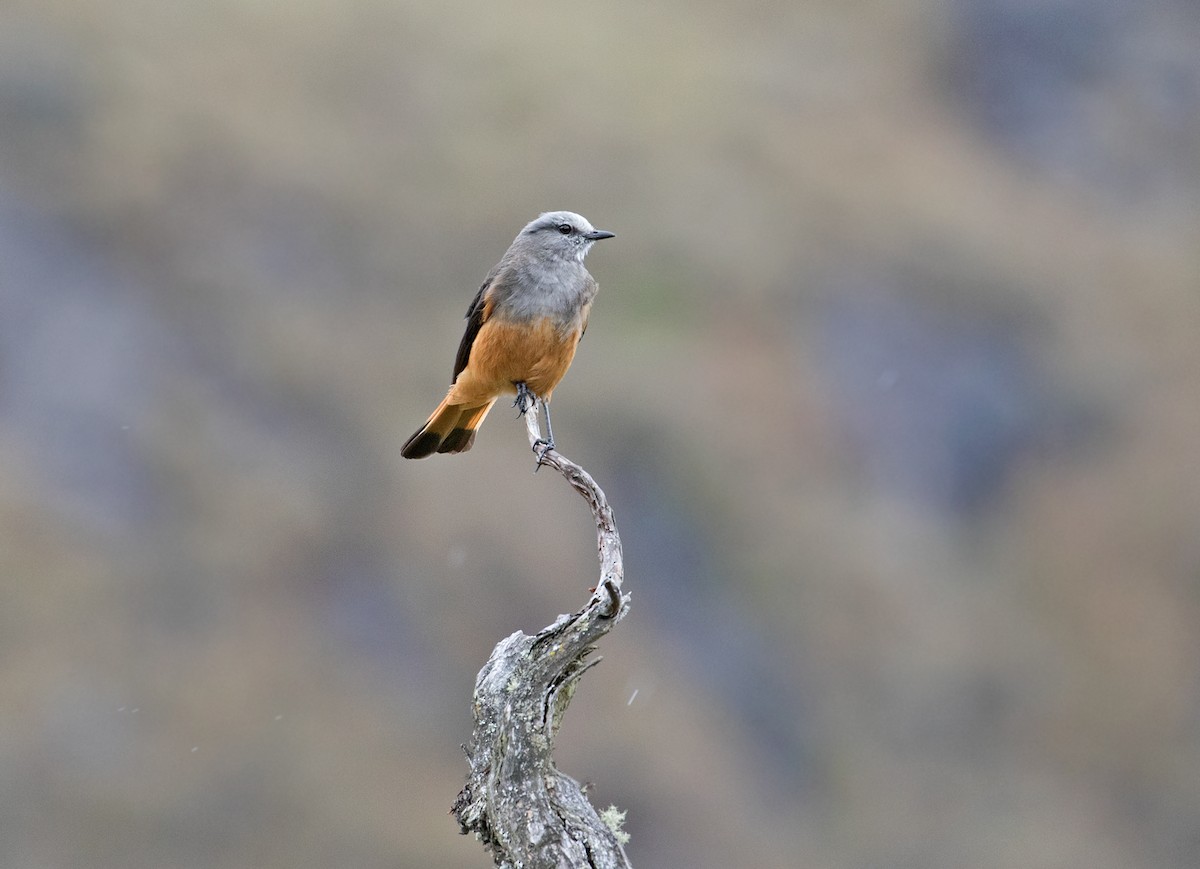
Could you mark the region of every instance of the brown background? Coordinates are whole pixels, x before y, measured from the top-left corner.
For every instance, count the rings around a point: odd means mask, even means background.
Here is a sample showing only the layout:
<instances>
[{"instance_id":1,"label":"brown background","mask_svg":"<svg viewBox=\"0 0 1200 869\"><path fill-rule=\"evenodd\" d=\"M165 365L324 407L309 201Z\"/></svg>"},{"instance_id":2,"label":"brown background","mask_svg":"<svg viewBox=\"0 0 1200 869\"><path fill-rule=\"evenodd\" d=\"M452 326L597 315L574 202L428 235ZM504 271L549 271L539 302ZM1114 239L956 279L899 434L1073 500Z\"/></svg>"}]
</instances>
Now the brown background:
<instances>
[{"instance_id":1,"label":"brown background","mask_svg":"<svg viewBox=\"0 0 1200 869\"><path fill-rule=\"evenodd\" d=\"M607 489L623 531L633 610L580 690L562 732L559 765L629 812L630 856L638 867L1194 868L1200 854L1200 14L1185 0L947 0L943 2L540 2L41 0L0 7L0 866L23 867L485 867L480 845L457 835L447 810L463 778L472 679L497 640L581 605L597 574L587 508L552 474L532 475L523 427L497 408L470 455L410 464L397 451L444 391L470 296L520 226L544 209L572 208L617 235L588 260L603 287L576 364L556 396L556 435Z\"/></svg>"}]
</instances>

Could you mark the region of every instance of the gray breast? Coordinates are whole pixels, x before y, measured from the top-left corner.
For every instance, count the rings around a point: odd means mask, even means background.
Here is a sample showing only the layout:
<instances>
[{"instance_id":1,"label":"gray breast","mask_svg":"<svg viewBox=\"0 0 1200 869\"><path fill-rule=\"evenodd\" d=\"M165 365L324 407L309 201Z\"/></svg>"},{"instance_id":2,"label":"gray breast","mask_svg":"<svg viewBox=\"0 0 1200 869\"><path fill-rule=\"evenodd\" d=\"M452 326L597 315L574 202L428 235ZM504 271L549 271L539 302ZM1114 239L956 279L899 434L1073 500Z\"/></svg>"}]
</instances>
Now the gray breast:
<instances>
[{"instance_id":1,"label":"gray breast","mask_svg":"<svg viewBox=\"0 0 1200 869\"><path fill-rule=\"evenodd\" d=\"M497 277L504 282L497 296L497 312L508 319L527 321L550 317L564 328L575 324L584 306L591 301L596 292L596 282L579 261L551 260L534 260L514 264L512 269Z\"/></svg>"}]
</instances>

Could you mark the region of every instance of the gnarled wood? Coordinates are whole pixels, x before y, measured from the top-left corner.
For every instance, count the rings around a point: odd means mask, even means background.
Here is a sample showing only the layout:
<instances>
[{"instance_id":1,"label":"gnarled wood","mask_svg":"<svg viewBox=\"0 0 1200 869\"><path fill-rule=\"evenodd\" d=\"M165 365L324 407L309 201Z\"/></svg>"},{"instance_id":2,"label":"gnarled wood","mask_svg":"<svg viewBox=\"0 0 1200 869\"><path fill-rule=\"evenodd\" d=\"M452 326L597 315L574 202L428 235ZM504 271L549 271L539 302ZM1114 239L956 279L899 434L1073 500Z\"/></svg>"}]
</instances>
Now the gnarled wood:
<instances>
[{"instance_id":1,"label":"gnarled wood","mask_svg":"<svg viewBox=\"0 0 1200 869\"><path fill-rule=\"evenodd\" d=\"M471 772L452 809L464 834L474 832L491 849L496 866L508 869L629 869L630 865L615 831L602 820L576 781L555 768L552 756L554 737L581 675L601 659L589 658L596 642L626 615L630 597L622 592L623 568L620 539L606 496L587 472L552 449L541 458L541 465L556 469L587 501L596 520L601 571L599 583L585 606L573 614L564 615L532 637L518 631L499 643L477 677L473 707L475 725L468 751ZM538 454L540 433L535 412L525 414L532 449Z\"/></svg>"}]
</instances>

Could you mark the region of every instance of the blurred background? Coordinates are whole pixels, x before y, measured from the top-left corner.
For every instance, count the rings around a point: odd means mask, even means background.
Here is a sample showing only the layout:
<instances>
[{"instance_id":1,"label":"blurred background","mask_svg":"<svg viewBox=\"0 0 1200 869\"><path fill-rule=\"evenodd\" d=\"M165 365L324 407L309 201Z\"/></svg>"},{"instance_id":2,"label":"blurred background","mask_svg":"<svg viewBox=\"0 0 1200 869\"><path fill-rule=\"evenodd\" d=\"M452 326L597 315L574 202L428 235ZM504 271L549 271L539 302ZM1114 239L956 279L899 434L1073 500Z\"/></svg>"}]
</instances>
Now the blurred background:
<instances>
[{"instance_id":1,"label":"blurred background","mask_svg":"<svg viewBox=\"0 0 1200 869\"><path fill-rule=\"evenodd\" d=\"M558 443L606 488L622 530L634 607L577 693L560 738L558 765L628 812L631 861L645 867L1190 869L1200 863L1200 7L1189 0L845 0L639 3L173 0L17 0L0 6L0 865L7 867L484 867L490 859L446 814L465 777L473 679L497 640L580 607L598 574L588 508L555 474L534 474L523 425L497 407L469 455L406 463L398 448L444 394L471 295L520 227L545 209L572 209L619 235L588 258L602 289L576 363L554 398Z\"/></svg>"}]
</instances>

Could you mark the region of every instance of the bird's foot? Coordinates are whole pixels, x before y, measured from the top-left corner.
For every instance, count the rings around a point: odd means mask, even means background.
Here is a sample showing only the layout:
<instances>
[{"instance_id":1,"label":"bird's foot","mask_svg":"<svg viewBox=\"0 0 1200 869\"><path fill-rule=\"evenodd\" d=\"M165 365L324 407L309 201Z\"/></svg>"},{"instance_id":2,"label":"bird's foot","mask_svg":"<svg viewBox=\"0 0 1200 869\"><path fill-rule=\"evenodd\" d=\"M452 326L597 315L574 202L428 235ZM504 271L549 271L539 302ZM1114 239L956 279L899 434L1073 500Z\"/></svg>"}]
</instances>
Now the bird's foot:
<instances>
[{"instance_id":1,"label":"bird's foot","mask_svg":"<svg viewBox=\"0 0 1200 869\"><path fill-rule=\"evenodd\" d=\"M536 407L538 398L527 386L523 381L516 383L517 394L512 406L518 408L518 416L524 416L528 410Z\"/></svg>"},{"instance_id":2,"label":"bird's foot","mask_svg":"<svg viewBox=\"0 0 1200 869\"><path fill-rule=\"evenodd\" d=\"M533 447L537 455L537 462L535 466L535 474L545 462L545 457L547 453L555 448L555 444L553 440L543 438L539 438L534 441Z\"/></svg>"}]
</instances>

